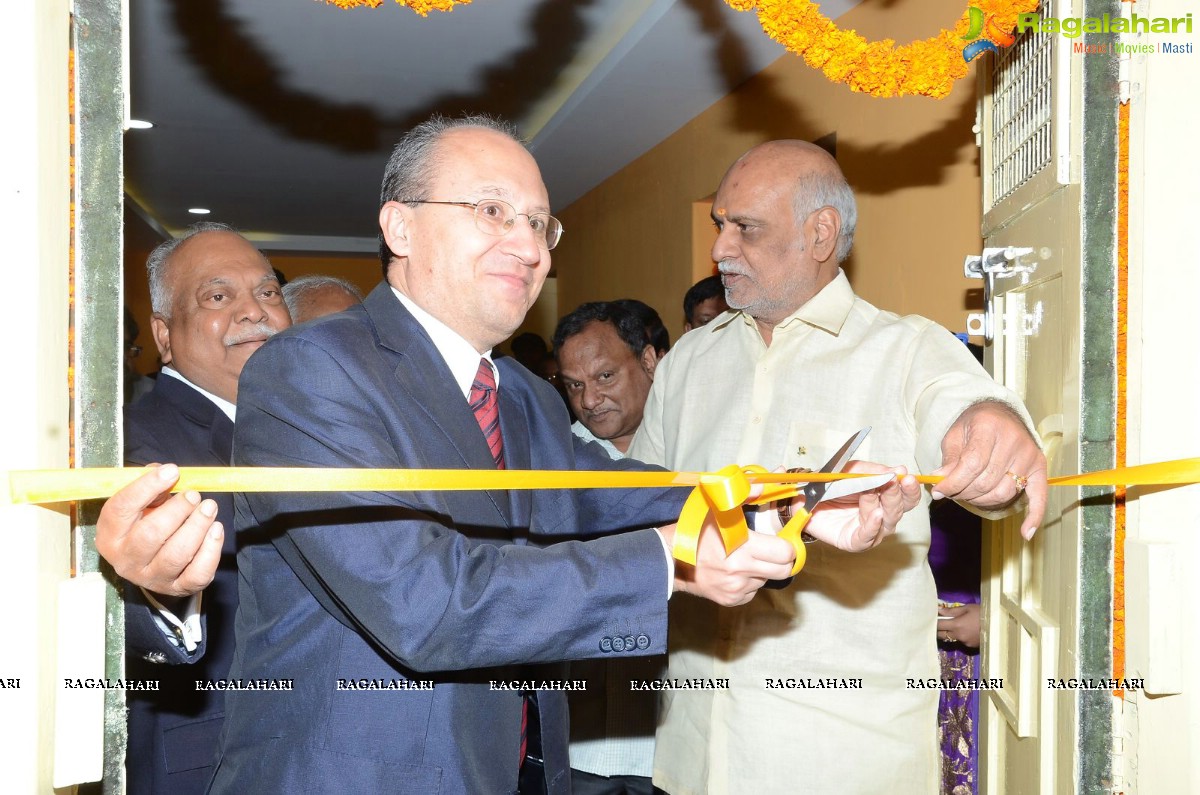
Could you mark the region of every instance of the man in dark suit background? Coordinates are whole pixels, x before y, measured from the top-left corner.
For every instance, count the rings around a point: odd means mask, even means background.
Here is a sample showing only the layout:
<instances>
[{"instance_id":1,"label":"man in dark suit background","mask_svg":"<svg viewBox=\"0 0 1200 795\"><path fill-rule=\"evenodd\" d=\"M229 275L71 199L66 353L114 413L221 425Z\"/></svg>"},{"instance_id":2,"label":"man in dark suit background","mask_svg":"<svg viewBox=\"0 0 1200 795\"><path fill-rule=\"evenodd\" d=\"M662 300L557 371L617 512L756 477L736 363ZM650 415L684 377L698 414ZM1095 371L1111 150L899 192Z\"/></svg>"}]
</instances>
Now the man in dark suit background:
<instances>
[{"instance_id":1,"label":"man in dark suit background","mask_svg":"<svg viewBox=\"0 0 1200 795\"><path fill-rule=\"evenodd\" d=\"M135 680L158 680L158 691L129 691L127 780L129 793L202 793L210 779L223 712L223 693L198 690L194 682L225 678L232 660L238 591L233 533L224 533L233 516L232 494L215 494L209 499L190 491L173 498L147 517L158 524L157 530L113 532L109 506L98 527L97 548L125 580L126 677ZM151 392L125 410L125 460L135 465L169 461L192 466L228 466L231 456L237 380L248 357L271 335L291 324L269 262L231 227L205 222L154 249L147 263L153 309L153 333L164 367ZM164 467L148 479L146 498L174 483L176 469ZM135 507L129 519L141 518Z\"/></svg>"},{"instance_id":2,"label":"man in dark suit background","mask_svg":"<svg viewBox=\"0 0 1200 795\"><path fill-rule=\"evenodd\" d=\"M661 653L665 646L667 600L672 587L732 605L747 601L766 579L787 577L793 550L778 538L757 535L726 559L712 531L702 538L700 567L673 572L667 550L674 529L637 531L539 548L528 543L535 535L598 534L674 521L684 495L648 490L532 491L237 495L238 528L255 528L255 540L239 552L242 591L233 679L288 681L295 690L228 692L226 722L213 793L316 791L435 793L509 793L517 791L522 744L523 691L555 680L558 670L527 666L586 657ZM361 306L295 329L266 344L242 374L235 453L238 465L434 468L621 469L638 466L572 440L563 404L548 384L507 361L491 362L491 347L512 335L539 293L560 231L535 162L506 126L488 118L430 121L409 133L393 153L384 180L380 221L385 280ZM564 694L542 689L532 710L540 715L546 792L568 791ZM871 512L867 533L886 533L900 513L896 496L887 517ZM348 685L413 688L432 680L433 688L363 692Z\"/></svg>"}]
</instances>

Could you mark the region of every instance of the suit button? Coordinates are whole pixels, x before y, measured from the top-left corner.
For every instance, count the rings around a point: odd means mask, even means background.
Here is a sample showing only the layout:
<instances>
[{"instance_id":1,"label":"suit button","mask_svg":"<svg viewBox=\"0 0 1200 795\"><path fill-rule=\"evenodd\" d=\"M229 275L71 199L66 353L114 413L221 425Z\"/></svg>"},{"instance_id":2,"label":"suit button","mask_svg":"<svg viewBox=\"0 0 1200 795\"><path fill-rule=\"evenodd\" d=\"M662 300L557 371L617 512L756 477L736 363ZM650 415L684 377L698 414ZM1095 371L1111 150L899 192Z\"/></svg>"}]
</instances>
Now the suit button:
<instances>
[{"instance_id":1,"label":"suit button","mask_svg":"<svg viewBox=\"0 0 1200 795\"><path fill-rule=\"evenodd\" d=\"M624 646L626 651L634 651L636 647L635 644L635 638L632 636L626 636L624 639Z\"/></svg>"},{"instance_id":2,"label":"suit button","mask_svg":"<svg viewBox=\"0 0 1200 795\"><path fill-rule=\"evenodd\" d=\"M612 650L615 652L621 652L625 650L625 642L623 638L619 636L612 637Z\"/></svg>"},{"instance_id":3,"label":"suit button","mask_svg":"<svg viewBox=\"0 0 1200 795\"><path fill-rule=\"evenodd\" d=\"M602 638L599 645L602 652L607 653L611 652L613 649L613 639L607 636Z\"/></svg>"},{"instance_id":4,"label":"suit button","mask_svg":"<svg viewBox=\"0 0 1200 795\"><path fill-rule=\"evenodd\" d=\"M650 640L648 636L644 634L640 634L636 639L636 647L640 650L644 650L648 648L650 644Z\"/></svg>"}]
</instances>

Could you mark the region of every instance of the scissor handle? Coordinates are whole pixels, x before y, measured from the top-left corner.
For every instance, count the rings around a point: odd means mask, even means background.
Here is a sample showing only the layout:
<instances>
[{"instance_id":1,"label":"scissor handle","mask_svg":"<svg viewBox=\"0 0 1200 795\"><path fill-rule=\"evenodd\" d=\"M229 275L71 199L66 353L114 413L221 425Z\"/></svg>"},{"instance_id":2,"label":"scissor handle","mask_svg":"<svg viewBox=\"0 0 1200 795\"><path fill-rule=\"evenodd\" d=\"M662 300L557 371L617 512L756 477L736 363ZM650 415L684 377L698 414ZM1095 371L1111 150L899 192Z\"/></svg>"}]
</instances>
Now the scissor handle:
<instances>
[{"instance_id":1,"label":"scissor handle","mask_svg":"<svg viewBox=\"0 0 1200 795\"><path fill-rule=\"evenodd\" d=\"M806 546L802 538L803 531L812 516L803 506L795 509L792 517L777 535L793 545L796 553L796 559L789 576L795 576L803 567L806 561Z\"/></svg>"}]
</instances>

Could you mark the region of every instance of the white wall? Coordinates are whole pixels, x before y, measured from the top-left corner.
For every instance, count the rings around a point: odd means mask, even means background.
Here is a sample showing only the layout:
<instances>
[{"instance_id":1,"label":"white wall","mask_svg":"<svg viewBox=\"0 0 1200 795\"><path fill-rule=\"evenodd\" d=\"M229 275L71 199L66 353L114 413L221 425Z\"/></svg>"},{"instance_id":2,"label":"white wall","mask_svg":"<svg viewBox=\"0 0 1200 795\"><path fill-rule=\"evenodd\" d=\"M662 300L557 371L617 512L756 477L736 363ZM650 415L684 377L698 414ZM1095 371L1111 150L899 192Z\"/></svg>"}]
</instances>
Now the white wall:
<instances>
[{"instance_id":1,"label":"white wall","mask_svg":"<svg viewBox=\"0 0 1200 795\"><path fill-rule=\"evenodd\" d=\"M1200 51L1187 54L1154 53L1129 63L1131 100L1130 191L1130 249L1129 463L1137 463L1200 456L1200 358L1196 330L1200 292L1200 148L1195 137L1200 126L1196 87L1200 82ZM1127 547L1127 674L1147 677L1146 692L1128 694L1118 739L1124 746L1128 793L1159 795L1200 792L1200 703L1195 690L1200 682L1200 492L1200 485L1145 493L1129 501ZM1134 5L1139 15L1180 17L1195 9L1191 0L1158 0ZM1200 30L1196 34L1153 37L1200 46Z\"/></svg>"},{"instance_id":2,"label":"white wall","mask_svg":"<svg viewBox=\"0 0 1200 795\"><path fill-rule=\"evenodd\" d=\"M0 470L67 466L69 442L67 380L69 185L68 50L68 0L7 0L0 4L0 29L6 33L0 52L0 104L6 120L0 129L0 225L5 243L5 298L0 320L5 382L0 395ZM6 793L49 792L52 760L55 597L58 582L70 574L70 529L66 516L46 509L7 505L7 479L0 495L0 639L0 680L20 679L20 689L0 688L0 764Z\"/></svg>"}]
</instances>

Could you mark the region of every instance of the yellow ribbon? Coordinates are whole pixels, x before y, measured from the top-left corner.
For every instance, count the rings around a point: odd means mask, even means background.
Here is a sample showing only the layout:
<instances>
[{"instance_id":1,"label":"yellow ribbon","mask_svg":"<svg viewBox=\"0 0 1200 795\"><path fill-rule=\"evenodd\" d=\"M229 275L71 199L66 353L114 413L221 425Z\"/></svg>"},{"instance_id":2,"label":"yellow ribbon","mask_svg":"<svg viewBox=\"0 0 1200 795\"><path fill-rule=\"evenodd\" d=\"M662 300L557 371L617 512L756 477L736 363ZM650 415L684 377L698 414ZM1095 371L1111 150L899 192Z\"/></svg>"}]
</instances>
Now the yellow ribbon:
<instances>
[{"instance_id":1,"label":"yellow ribbon","mask_svg":"<svg viewBox=\"0 0 1200 795\"><path fill-rule=\"evenodd\" d=\"M1163 462L1159 462L1088 473L1055 477L1048 480L1050 486L1145 486L1180 485L1200 483L1200 457Z\"/></svg>"},{"instance_id":2,"label":"yellow ribbon","mask_svg":"<svg viewBox=\"0 0 1200 795\"><path fill-rule=\"evenodd\" d=\"M735 465L730 465L717 472L715 480L703 481L694 488L684 505L676 528L672 555L678 560L696 566L699 535L706 519L710 514L714 517L728 555L748 540L748 529L742 507L746 503L750 490L749 472L744 471Z\"/></svg>"},{"instance_id":3,"label":"yellow ribbon","mask_svg":"<svg viewBox=\"0 0 1200 795\"><path fill-rule=\"evenodd\" d=\"M522 470L436 470L320 468L183 467L173 491L224 492L292 492L520 490L539 489L694 487L685 503L676 529L673 556L695 566L699 535L709 514L715 518L727 555L747 541L749 532L742 507L791 497L799 493L795 484L832 481L867 476L859 473L771 473L758 466L740 468L733 464L715 473ZM89 468L75 469L9 471L7 495L12 504L43 504L109 497L144 473L142 468ZM1049 478L1050 486L1150 486L1200 483L1200 457ZM799 535L809 516L801 510L781 533L797 550L793 576L804 566L806 552ZM938 476L916 475L919 482L932 485L943 480ZM752 484L765 487L757 498L749 499Z\"/></svg>"},{"instance_id":4,"label":"yellow ribbon","mask_svg":"<svg viewBox=\"0 0 1200 795\"><path fill-rule=\"evenodd\" d=\"M171 491L227 492L355 492L506 490L605 488L656 488L698 485L702 479L716 477L694 472L498 470L223 467L179 467L180 478ZM109 497L145 472L143 468L88 468L78 469L10 471L8 475L12 503L49 503Z\"/></svg>"}]
</instances>

